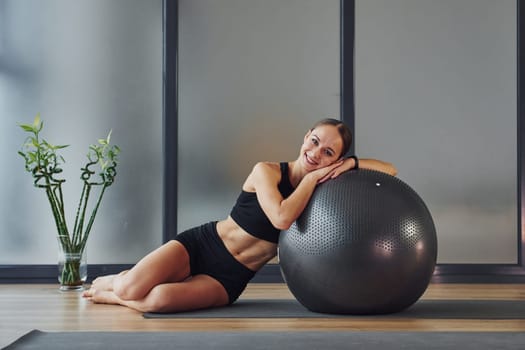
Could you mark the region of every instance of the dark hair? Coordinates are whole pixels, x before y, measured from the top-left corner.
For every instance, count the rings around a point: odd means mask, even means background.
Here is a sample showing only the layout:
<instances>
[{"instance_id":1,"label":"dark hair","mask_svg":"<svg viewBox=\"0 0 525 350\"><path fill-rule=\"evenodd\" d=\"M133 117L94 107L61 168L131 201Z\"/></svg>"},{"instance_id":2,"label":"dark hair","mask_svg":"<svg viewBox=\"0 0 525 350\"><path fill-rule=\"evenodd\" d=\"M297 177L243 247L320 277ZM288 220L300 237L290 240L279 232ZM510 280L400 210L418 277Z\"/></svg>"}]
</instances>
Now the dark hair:
<instances>
[{"instance_id":1,"label":"dark hair","mask_svg":"<svg viewBox=\"0 0 525 350\"><path fill-rule=\"evenodd\" d=\"M341 121L336 119L331 118L327 118L317 122L314 126L310 129L311 131L320 126L327 125L331 125L336 127L342 139L343 143L342 151L341 152L340 157L344 156L349 150L352 143L353 138L352 133L348 127Z\"/></svg>"}]
</instances>

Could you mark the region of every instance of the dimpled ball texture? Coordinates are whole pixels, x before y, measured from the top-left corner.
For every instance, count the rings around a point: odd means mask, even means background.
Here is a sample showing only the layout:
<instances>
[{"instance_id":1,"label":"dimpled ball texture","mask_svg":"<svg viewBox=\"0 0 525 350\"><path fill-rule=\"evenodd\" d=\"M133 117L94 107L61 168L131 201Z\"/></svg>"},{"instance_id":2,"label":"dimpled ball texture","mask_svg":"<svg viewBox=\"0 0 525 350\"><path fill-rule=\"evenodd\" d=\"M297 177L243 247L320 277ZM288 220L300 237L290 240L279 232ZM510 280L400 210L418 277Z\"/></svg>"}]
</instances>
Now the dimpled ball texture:
<instances>
[{"instance_id":1,"label":"dimpled ball texture","mask_svg":"<svg viewBox=\"0 0 525 350\"><path fill-rule=\"evenodd\" d=\"M338 314L382 314L398 312L410 306L417 301L427 288L435 267L437 255L437 241L435 227L428 208L416 192L400 179L381 172L361 169L347 172L318 186L303 213L290 228L280 234L278 256L282 275L291 292L302 305L314 312Z\"/></svg>"}]
</instances>

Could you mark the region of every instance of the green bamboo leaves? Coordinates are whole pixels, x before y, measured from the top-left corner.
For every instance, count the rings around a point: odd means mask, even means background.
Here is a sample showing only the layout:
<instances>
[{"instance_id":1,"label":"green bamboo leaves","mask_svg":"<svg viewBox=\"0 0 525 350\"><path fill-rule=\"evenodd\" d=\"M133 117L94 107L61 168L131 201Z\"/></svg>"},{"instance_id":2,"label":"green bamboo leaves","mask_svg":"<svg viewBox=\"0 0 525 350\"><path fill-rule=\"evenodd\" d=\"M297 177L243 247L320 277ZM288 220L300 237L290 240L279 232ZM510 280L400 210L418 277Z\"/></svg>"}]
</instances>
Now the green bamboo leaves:
<instances>
[{"instance_id":1,"label":"green bamboo leaves","mask_svg":"<svg viewBox=\"0 0 525 350\"><path fill-rule=\"evenodd\" d=\"M32 173L35 186L45 188L65 181L65 180L54 177L63 171L59 165L65 163L64 158L56 153L57 151L67 147L67 145L54 146L45 140L41 140L39 134L43 127L43 123L40 118L40 115L37 115L32 124L21 124L20 127L25 131L31 134L26 140L22 148L18 153L25 159L25 166L27 171Z\"/></svg>"},{"instance_id":2,"label":"green bamboo leaves","mask_svg":"<svg viewBox=\"0 0 525 350\"><path fill-rule=\"evenodd\" d=\"M100 139L97 144L89 146L86 165L81 168L81 178L84 183L76 213L74 226L71 235L68 229L65 216L62 185L66 180L58 176L63 172L61 165L65 163L64 159L58 152L69 145L54 145L41 138L41 132L44 124L38 113L32 124L20 124L21 128L29 134L24 143L19 153L25 160L25 169L31 173L36 187L45 189L53 214L57 228L59 240L64 251L68 253L82 253L84 249L101 201L107 187L112 185L117 174L116 170L120 148L110 144L111 133L104 139ZM94 186L99 188L97 199L91 209L91 214L88 220L85 220L88 209L90 195ZM98 177L93 176L98 173Z\"/></svg>"}]
</instances>

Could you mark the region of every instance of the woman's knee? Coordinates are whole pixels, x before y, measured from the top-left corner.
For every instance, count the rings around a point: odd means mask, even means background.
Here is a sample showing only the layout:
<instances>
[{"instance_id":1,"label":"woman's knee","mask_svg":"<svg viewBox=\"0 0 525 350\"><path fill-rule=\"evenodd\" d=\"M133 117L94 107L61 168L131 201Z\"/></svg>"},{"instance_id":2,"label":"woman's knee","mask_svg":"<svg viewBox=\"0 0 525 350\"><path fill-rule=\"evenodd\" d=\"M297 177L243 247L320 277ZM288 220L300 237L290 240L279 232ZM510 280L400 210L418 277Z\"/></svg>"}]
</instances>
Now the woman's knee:
<instances>
[{"instance_id":1,"label":"woman's knee","mask_svg":"<svg viewBox=\"0 0 525 350\"><path fill-rule=\"evenodd\" d=\"M156 286L150 290L148 294L141 300L141 307L144 312L166 312L175 310L173 303L173 297L175 296L169 294L166 289L161 286Z\"/></svg>"}]
</instances>

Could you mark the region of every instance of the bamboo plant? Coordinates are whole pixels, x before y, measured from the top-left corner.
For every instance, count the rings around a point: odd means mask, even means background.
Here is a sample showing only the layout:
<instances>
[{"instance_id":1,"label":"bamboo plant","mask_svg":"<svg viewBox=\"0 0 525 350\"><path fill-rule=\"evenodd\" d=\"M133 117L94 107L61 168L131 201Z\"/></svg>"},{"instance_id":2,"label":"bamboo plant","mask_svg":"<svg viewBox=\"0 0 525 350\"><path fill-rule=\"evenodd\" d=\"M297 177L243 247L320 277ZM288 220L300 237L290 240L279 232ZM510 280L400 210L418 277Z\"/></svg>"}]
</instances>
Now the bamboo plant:
<instances>
[{"instance_id":1,"label":"bamboo plant","mask_svg":"<svg viewBox=\"0 0 525 350\"><path fill-rule=\"evenodd\" d=\"M83 282L80 270L80 258L84 252L97 212L106 189L113 184L117 173L116 169L118 157L120 150L118 146L110 144L111 130L106 139L100 139L97 144L91 145L87 154L87 164L81 168L81 178L83 185L77 209L72 233L69 230L66 221L62 185L66 180L60 177L63 170L60 166L66 161L58 152L69 145L54 145L42 138L40 134L43 128L43 122L38 114L32 124L20 124L21 129L30 134L18 153L25 159L25 168L33 177L35 186L44 190L50 204L57 230L58 241L63 252L70 256L76 256L76 259L66 259L60 278L62 286L81 287ZM94 205L86 222L86 216L90 202L89 199L95 188L99 189ZM93 176L98 172L99 177Z\"/></svg>"}]
</instances>

